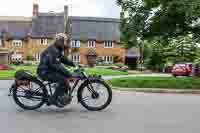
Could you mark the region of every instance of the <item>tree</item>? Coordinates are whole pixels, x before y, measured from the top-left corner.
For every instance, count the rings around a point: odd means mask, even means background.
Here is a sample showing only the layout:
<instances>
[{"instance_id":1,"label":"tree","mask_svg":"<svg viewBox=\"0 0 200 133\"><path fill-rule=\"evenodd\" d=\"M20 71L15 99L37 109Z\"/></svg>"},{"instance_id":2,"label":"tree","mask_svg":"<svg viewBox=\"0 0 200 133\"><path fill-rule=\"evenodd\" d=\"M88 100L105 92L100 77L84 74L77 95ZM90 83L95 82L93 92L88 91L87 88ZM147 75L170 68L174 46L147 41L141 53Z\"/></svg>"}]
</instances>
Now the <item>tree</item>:
<instances>
[{"instance_id":1,"label":"tree","mask_svg":"<svg viewBox=\"0 0 200 133\"><path fill-rule=\"evenodd\" d=\"M126 44L126 48L130 48L134 46L139 48L140 55L140 59L141 69L142 67L143 61L144 43L144 34L146 31L146 27L147 23L146 19L149 18L150 14L144 5L142 4L137 0L136 1L132 1L126 2L118 1L118 5L119 3L122 7L121 20L120 28L122 33L121 36L121 42L122 40L123 44Z\"/></svg>"},{"instance_id":2,"label":"tree","mask_svg":"<svg viewBox=\"0 0 200 133\"><path fill-rule=\"evenodd\" d=\"M33 61L34 57L33 58L32 52L33 51L29 50L26 58L28 62L29 61Z\"/></svg>"},{"instance_id":3,"label":"tree","mask_svg":"<svg viewBox=\"0 0 200 133\"><path fill-rule=\"evenodd\" d=\"M156 39L152 41L150 41L148 45L150 46L152 50L151 55L147 63L147 66L151 69L155 71L159 71L163 65L164 63L165 65L166 61L164 57L164 48L162 44L158 38L156 41Z\"/></svg>"},{"instance_id":4,"label":"tree","mask_svg":"<svg viewBox=\"0 0 200 133\"><path fill-rule=\"evenodd\" d=\"M164 54L165 52L165 58L166 56L167 60L175 63L178 62L193 62L195 60L196 56L197 44L193 41L193 37L190 35L186 35L188 36L179 36L176 38L171 39L171 40L168 47L166 48Z\"/></svg>"},{"instance_id":5,"label":"tree","mask_svg":"<svg viewBox=\"0 0 200 133\"><path fill-rule=\"evenodd\" d=\"M188 34L190 32L194 34L198 34L200 33L200 29L198 25L199 24L195 24L198 20L200 17L200 1L198 0L142 0L117 0L117 4L120 5L122 9L121 22L122 38L127 42L131 42L127 44L133 45L134 42L138 36L141 37L149 38L157 36L161 36L167 38L178 37L176 36Z\"/></svg>"},{"instance_id":6,"label":"tree","mask_svg":"<svg viewBox=\"0 0 200 133\"><path fill-rule=\"evenodd\" d=\"M149 40L150 42L155 41L159 48L153 47L152 52L151 59L149 60L149 64L154 66L158 65L159 66L163 64L168 62L187 61L194 61L196 48L190 37L189 39L187 35L192 33L196 40L200 42L200 25L198 21L200 20L200 0L139 0L117 0L117 4L122 8L121 17L121 39L124 44L128 47L138 46L140 50L140 53L143 57L144 53L144 45L145 47L144 41ZM141 40L139 44L138 37Z\"/></svg>"},{"instance_id":7,"label":"tree","mask_svg":"<svg viewBox=\"0 0 200 133\"><path fill-rule=\"evenodd\" d=\"M147 43L152 49L151 55L147 63L147 66L154 70L157 70L162 68L164 64L173 64L179 62L194 62L194 60L198 61L198 59L196 55L197 48L197 44L193 41L193 38L190 33L189 35L185 36L179 36L175 38L170 39L168 43L168 45L164 45L163 40L162 38L153 38L155 39Z\"/></svg>"},{"instance_id":8,"label":"tree","mask_svg":"<svg viewBox=\"0 0 200 133\"><path fill-rule=\"evenodd\" d=\"M27 61L33 61L33 56L31 55L27 55Z\"/></svg>"},{"instance_id":9,"label":"tree","mask_svg":"<svg viewBox=\"0 0 200 133\"><path fill-rule=\"evenodd\" d=\"M197 49L196 56L197 54L195 61L195 63L200 64L200 49Z\"/></svg>"}]
</instances>

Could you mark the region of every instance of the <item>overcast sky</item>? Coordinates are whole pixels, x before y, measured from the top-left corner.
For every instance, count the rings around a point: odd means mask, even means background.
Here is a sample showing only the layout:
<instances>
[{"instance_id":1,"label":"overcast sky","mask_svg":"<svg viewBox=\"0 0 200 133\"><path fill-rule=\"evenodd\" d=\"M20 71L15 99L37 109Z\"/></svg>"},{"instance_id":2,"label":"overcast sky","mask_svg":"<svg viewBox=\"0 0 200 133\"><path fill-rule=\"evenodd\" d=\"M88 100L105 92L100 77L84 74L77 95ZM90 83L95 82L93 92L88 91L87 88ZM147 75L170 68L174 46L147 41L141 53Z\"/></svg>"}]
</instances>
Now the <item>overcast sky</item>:
<instances>
[{"instance_id":1,"label":"overcast sky","mask_svg":"<svg viewBox=\"0 0 200 133\"><path fill-rule=\"evenodd\" d=\"M116 7L116 0L36 0L39 4L40 12L56 11L60 12L63 11L64 5L68 4L70 7L70 11L72 11L72 15L75 16L91 16L104 17L119 18L120 14L120 9L117 5ZM31 16L32 14L32 5L34 0L0 0L1 1L0 8L0 16Z\"/></svg>"}]
</instances>

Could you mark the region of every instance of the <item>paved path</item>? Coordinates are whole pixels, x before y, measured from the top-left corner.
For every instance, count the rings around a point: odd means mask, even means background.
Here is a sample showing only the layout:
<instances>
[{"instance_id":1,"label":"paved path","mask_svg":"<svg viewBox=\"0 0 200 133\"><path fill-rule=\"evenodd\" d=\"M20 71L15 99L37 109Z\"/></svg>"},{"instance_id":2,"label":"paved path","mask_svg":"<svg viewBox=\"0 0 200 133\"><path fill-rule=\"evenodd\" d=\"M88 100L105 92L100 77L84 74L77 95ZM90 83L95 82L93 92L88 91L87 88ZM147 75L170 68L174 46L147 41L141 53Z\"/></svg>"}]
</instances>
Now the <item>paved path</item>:
<instances>
[{"instance_id":1,"label":"paved path","mask_svg":"<svg viewBox=\"0 0 200 133\"><path fill-rule=\"evenodd\" d=\"M103 76L104 79L108 80L113 78L117 78L130 77L153 77L151 76L156 77L171 77L171 75L169 74L161 74L163 73L159 74L153 73L151 74L138 74L126 75L112 76Z\"/></svg>"},{"instance_id":2,"label":"paved path","mask_svg":"<svg viewBox=\"0 0 200 133\"><path fill-rule=\"evenodd\" d=\"M90 112L86 110L80 105L74 104L67 107L63 109L58 109L54 107L44 107L36 111L25 111L16 106L12 99L7 97L7 88L12 81L5 81L4 83L0 82L1 86L0 93L0 118L1 132L4 133L63 133L78 133L82 132L87 133L199 133L200 129L200 96L196 95L185 95L163 94L152 94L129 92L122 92L114 91L112 104L105 110L101 112Z\"/></svg>"}]
</instances>

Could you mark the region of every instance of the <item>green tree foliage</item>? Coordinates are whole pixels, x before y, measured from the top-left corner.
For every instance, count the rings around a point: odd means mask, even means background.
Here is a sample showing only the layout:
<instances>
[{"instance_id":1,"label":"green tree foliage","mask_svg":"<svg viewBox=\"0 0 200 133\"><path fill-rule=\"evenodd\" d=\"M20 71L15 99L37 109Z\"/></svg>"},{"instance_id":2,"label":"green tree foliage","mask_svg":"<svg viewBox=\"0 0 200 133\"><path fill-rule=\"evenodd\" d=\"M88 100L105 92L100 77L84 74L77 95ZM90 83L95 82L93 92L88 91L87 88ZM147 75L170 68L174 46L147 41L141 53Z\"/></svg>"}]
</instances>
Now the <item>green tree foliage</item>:
<instances>
[{"instance_id":1,"label":"green tree foliage","mask_svg":"<svg viewBox=\"0 0 200 133\"><path fill-rule=\"evenodd\" d=\"M164 53L165 49L164 48L160 42L159 40L152 40L154 41L150 41L149 44L152 50L151 52L151 56L150 56L148 61L147 63L147 67L148 67L153 70L158 70L162 67L165 62Z\"/></svg>"},{"instance_id":2,"label":"green tree foliage","mask_svg":"<svg viewBox=\"0 0 200 133\"><path fill-rule=\"evenodd\" d=\"M163 66L164 64L182 62L194 62L195 59L198 60L197 51L197 45L193 40L193 38L190 33L190 35L184 36L179 36L175 38L169 40L168 45L165 45L162 41L162 39L157 38L152 41L148 42L148 44L151 48L152 50L151 55L146 65L152 69L157 70ZM200 54L199 52L199 56L200 58Z\"/></svg>"},{"instance_id":3,"label":"green tree foliage","mask_svg":"<svg viewBox=\"0 0 200 133\"><path fill-rule=\"evenodd\" d=\"M137 36L138 37L147 38L151 37L160 36L164 36L165 38L169 38L176 37L180 35L188 34L190 32L194 34L199 34L200 28L194 24L200 17L200 1L198 0L117 0L117 4L121 6L122 9L121 20L122 40L126 42L130 45L135 45Z\"/></svg>"},{"instance_id":4,"label":"green tree foliage","mask_svg":"<svg viewBox=\"0 0 200 133\"><path fill-rule=\"evenodd\" d=\"M178 36L177 38L171 39L171 40L169 44L165 49L164 55L165 53L165 58L169 61L176 63L177 62L193 62L195 60L196 56L197 45L193 40L192 36L190 35L186 35L188 36Z\"/></svg>"},{"instance_id":5,"label":"green tree foliage","mask_svg":"<svg viewBox=\"0 0 200 133\"><path fill-rule=\"evenodd\" d=\"M32 51L30 49L28 52L27 58L26 56L27 61L33 61L34 59L33 54L32 56Z\"/></svg>"},{"instance_id":6,"label":"green tree foliage","mask_svg":"<svg viewBox=\"0 0 200 133\"><path fill-rule=\"evenodd\" d=\"M128 0L130 1L119 2L117 3L121 4L122 8L121 19L121 24L120 26L122 34L121 35L121 41L122 39L123 43L127 45L126 47L131 48L129 47L136 46L140 46L140 43L138 39L139 37L142 41L144 36L143 36L146 31L145 31L147 23L146 21L149 17L150 15L148 9L146 9L146 7L137 0L133 1L134 0Z\"/></svg>"},{"instance_id":7,"label":"green tree foliage","mask_svg":"<svg viewBox=\"0 0 200 133\"><path fill-rule=\"evenodd\" d=\"M195 63L200 64L200 49L198 47L196 54L197 55L195 61Z\"/></svg>"},{"instance_id":8,"label":"green tree foliage","mask_svg":"<svg viewBox=\"0 0 200 133\"><path fill-rule=\"evenodd\" d=\"M33 59L34 59L32 55L27 55L27 61L33 61Z\"/></svg>"},{"instance_id":9,"label":"green tree foliage","mask_svg":"<svg viewBox=\"0 0 200 133\"><path fill-rule=\"evenodd\" d=\"M121 38L122 42L126 44L126 47L130 47L137 46L144 51L145 43L144 45L144 40L149 40L150 44L152 48L151 57L148 62L152 66L161 65L165 63L170 62L174 63L176 62L187 61L191 62L195 60L196 56L196 45L195 41L200 41L200 24L197 23L200 17L200 0L117 0L117 4L122 8L121 17ZM193 38L187 35L192 33ZM139 42L138 39L139 37L143 43ZM144 56L146 54L140 53Z\"/></svg>"}]
</instances>

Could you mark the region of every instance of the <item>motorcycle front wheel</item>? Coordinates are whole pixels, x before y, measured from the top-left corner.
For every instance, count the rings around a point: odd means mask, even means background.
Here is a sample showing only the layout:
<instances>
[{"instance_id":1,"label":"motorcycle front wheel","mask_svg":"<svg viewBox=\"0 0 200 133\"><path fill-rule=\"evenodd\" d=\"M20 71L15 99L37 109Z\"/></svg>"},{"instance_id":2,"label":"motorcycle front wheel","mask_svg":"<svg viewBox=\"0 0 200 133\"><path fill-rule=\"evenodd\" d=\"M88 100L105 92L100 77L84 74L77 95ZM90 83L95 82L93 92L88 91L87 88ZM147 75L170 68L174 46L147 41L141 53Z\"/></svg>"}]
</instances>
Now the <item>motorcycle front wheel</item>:
<instances>
[{"instance_id":1,"label":"motorcycle front wheel","mask_svg":"<svg viewBox=\"0 0 200 133\"><path fill-rule=\"evenodd\" d=\"M108 84L103 81L99 80L91 80L93 81L86 82L82 85L80 89L78 94L79 100L82 106L91 111L100 111L106 108L111 103L112 99L112 90Z\"/></svg>"}]
</instances>

